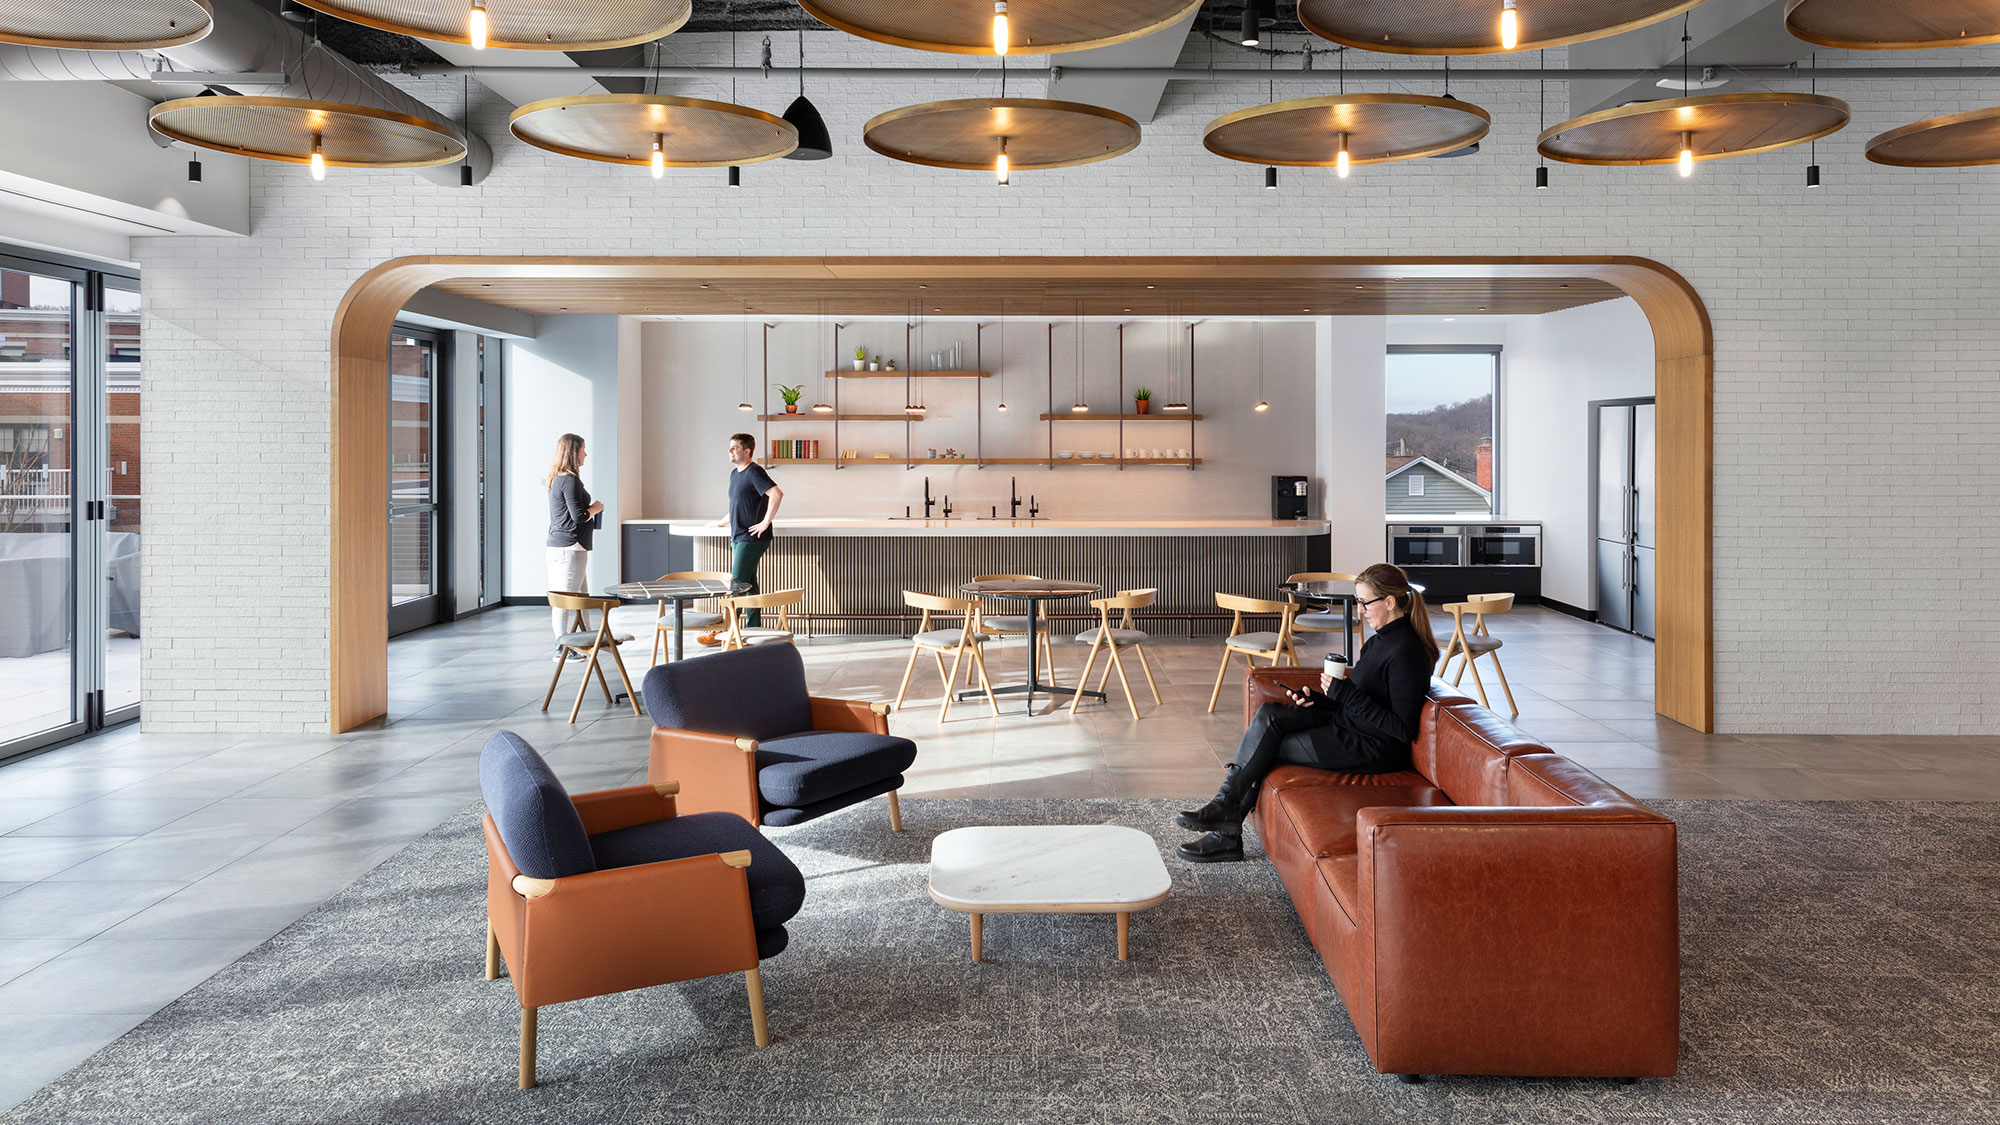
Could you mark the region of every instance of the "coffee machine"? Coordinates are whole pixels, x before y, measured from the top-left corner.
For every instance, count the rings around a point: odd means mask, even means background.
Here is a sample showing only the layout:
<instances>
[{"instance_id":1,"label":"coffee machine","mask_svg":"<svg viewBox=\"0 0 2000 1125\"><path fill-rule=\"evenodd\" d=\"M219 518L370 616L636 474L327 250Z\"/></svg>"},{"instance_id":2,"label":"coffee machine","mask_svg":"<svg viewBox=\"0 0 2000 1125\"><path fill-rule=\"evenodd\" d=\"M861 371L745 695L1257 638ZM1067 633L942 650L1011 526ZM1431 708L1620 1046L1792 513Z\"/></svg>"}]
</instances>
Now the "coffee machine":
<instances>
[{"instance_id":1,"label":"coffee machine","mask_svg":"<svg viewBox=\"0 0 2000 1125\"><path fill-rule=\"evenodd\" d=\"M1272 516L1273 520L1304 519L1308 517L1309 505L1308 478L1304 476L1274 476L1272 480Z\"/></svg>"}]
</instances>

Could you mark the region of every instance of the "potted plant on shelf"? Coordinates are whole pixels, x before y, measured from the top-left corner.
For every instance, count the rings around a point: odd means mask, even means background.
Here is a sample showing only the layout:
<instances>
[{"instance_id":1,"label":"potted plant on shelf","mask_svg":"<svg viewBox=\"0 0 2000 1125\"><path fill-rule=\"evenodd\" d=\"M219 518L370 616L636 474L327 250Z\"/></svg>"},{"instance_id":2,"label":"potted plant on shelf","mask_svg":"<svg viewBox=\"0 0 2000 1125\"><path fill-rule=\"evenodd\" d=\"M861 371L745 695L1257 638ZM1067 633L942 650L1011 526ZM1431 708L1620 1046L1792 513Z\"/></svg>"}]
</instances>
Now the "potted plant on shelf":
<instances>
[{"instance_id":1,"label":"potted plant on shelf","mask_svg":"<svg viewBox=\"0 0 2000 1125\"><path fill-rule=\"evenodd\" d=\"M780 384L777 388L785 404L787 414L798 414L798 403L803 391L803 385L788 386Z\"/></svg>"},{"instance_id":2,"label":"potted plant on shelf","mask_svg":"<svg viewBox=\"0 0 2000 1125\"><path fill-rule=\"evenodd\" d=\"M897 369L895 359L890 359L886 361L886 370L893 371Z\"/></svg>"},{"instance_id":3,"label":"potted plant on shelf","mask_svg":"<svg viewBox=\"0 0 2000 1125\"><path fill-rule=\"evenodd\" d=\"M1134 391L1135 413L1143 415L1149 413L1150 403L1152 392L1149 388L1139 387Z\"/></svg>"},{"instance_id":4,"label":"potted plant on shelf","mask_svg":"<svg viewBox=\"0 0 2000 1125\"><path fill-rule=\"evenodd\" d=\"M865 346L857 345L854 352L853 370L858 371L863 370L868 357L868 352Z\"/></svg>"},{"instance_id":5,"label":"potted plant on shelf","mask_svg":"<svg viewBox=\"0 0 2000 1125\"><path fill-rule=\"evenodd\" d=\"M881 356L875 355L869 364L869 370L875 371L880 369L881 361Z\"/></svg>"}]
</instances>

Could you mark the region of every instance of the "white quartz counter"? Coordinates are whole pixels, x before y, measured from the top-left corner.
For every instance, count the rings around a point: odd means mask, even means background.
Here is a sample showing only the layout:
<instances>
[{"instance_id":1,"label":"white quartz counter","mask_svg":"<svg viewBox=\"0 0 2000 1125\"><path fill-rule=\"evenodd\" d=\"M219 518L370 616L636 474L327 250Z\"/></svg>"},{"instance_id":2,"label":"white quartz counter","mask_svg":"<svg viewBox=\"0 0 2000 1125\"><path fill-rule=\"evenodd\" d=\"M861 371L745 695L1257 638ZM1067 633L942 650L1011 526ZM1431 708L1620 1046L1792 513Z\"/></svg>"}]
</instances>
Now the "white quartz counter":
<instances>
[{"instance_id":1,"label":"white quartz counter","mask_svg":"<svg viewBox=\"0 0 2000 1125\"><path fill-rule=\"evenodd\" d=\"M1331 531L1326 521L1250 519L1132 520L1018 520L960 517L948 520L839 518L776 520L776 530L780 536L841 537L874 537L908 535L986 537L1180 537L1197 538L1320 536ZM626 520L631 525L669 526L671 534L694 537L721 537L728 531L709 520Z\"/></svg>"}]
</instances>

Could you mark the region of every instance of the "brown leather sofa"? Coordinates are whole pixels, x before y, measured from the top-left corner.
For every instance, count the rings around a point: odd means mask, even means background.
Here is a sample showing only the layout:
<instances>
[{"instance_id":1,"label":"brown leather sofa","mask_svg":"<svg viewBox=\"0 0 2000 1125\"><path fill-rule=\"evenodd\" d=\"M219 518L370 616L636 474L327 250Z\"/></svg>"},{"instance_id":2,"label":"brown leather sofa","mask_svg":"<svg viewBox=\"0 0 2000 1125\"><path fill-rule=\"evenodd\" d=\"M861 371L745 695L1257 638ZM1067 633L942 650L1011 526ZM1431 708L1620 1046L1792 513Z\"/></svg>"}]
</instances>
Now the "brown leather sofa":
<instances>
[{"instance_id":1,"label":"brown leather sofa","mask_svg":"<svg viewBox=\"0 0 2000 1125\"><path fill-rule=\"evenodd\" d=\"M1380 1073L1536 1076L1663 1077L1676 1073L1679 1005L1676 825L1441 682L1434 681L1413 750L1414 771L1361 776L1283 765L1268 776L1258 798L1253 823L1354 1023L1365 1050ZM1279 686L1318 682L1314 668L1256 668L1245 681L1245 723L1264 702L1283 701Z\"/></svg>"}]
</instances>

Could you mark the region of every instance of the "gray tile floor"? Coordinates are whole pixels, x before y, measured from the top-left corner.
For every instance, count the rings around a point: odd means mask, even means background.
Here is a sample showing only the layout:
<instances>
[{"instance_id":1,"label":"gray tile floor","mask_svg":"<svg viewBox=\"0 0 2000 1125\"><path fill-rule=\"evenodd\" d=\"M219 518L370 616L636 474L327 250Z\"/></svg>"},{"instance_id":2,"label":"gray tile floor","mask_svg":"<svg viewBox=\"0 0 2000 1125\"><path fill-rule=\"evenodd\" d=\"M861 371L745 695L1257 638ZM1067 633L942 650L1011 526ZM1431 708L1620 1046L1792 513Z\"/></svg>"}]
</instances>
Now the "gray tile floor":
<instances>
[{"instance_id":1,"label":"gray tile floor","mask_svg":"<svg viewBox=\"0 0 2000 1125\"><path fill-rule=\"evenodd\" d=\"M391 717L369 729L334 736L148 734L128 727L0 767L0 1052L0 1109L16 1103L329 897L477 796L476 755L492 730L511 728L542 750L573 790L613 787L644 776L646 721L591 696L572 727L565 692L546 716L538 708L552 668L542 647L546 610L501 610L391 644ZM1496 623L1523 728L1641 798L2000 800L2000 739L1794 736L1704 736L1651 715L1652 645L1548 611L1524 610ZM1220 653L1216 638L1160 638L1153 657L1164 704L1153 705L1133 664L1143 718L1132 721L1113 676L1111 705L1088 703L1079 714L1026 715L1016 697L996 719L983 704L960 704L939 724L936 672L921 664L892 728L919 740L921 751L905 795L1198 797L1211 792L1241 733L1241 699L1226 690L1215 714L1204 711ZM801 645L816 693L864 699L892 699L909 651L903 640L824 638ZM991 646L988 664L997 684L1024 678L1025 646L1013 640ZM1058 646L1058 678L1075 676L1082 649Z\"/></svg>"}]
</instances>

